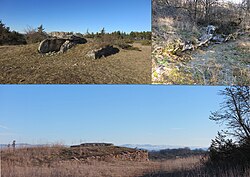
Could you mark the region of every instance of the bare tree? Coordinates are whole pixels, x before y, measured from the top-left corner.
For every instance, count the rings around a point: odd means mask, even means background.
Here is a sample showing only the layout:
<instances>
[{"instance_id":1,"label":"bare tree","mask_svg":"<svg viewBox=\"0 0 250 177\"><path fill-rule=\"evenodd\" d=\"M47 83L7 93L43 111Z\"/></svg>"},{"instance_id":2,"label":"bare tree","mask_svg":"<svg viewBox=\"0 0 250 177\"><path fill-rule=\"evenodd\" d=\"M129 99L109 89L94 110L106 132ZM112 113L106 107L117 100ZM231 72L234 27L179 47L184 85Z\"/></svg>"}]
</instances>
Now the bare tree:
<instances>
[{"instance_id":1,"label":"bare tree","mask_svg":"<svg viewBox=\"0 0 250 177\"><path fill-rule=\"evenodd\" d=\"M205 17L204 17L206 22L210 21L210 14L212 6L216 4L218 1L219 0L203 0L203 3L205 11Z\"/></svg>"},{"instance_id":2,"label":"bare tree","mask_svg":"<svg viewBox=\"0 0 250 177\"><path fill-rule=\"evenodd\" d=\"M224 101L221 105L221 107L219 111L213 112L211 116L210 115L210 119L215 121L219 123L225 123L225 126L226 124L228 130L223 132L228 135L232 136L238 140L240 142L244 141L249 141L250 139L250 98L249 87L247 86L232 86L234 87L227 88L219 93L224 96Z\"/></svg>"}]
</instances>

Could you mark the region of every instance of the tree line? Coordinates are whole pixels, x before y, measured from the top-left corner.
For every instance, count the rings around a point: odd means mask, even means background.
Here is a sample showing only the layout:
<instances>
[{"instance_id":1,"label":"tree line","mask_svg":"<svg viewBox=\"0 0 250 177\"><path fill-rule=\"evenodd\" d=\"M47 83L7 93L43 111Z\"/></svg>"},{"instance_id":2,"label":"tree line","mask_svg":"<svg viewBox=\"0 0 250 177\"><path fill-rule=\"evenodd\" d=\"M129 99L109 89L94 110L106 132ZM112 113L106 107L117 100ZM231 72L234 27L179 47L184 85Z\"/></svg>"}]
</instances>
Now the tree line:
<instances>
[{"instance_id":1,"label":"tree line","mask_svg":"<svg viewBox=\"0 0 250 177\"><path fill-rule=\"evenodd\" d=\"M250 0L243 0L239 3L234 3L230 1L218 0L153 0L160 4L160 6L165 6L174 7L177 9L181 9L186 11L189 17L190 21L194 22L195 24L203 26L209 24L221 26L224 25L224 29L228 28L230 26L237 26L241 25L245 27L249 25L250 13Z\"/></svg>"},{"instance_id":2,"label":"tree line","mask_svg":"<svg viewBox=\"0 0 250 177\"><path fill-rule=\"evenodd\" d=\"M5 26L6 25L1 22L3 21L0 21L0 45L12 45L25 44L27 43L24 35L21 34L15 31L11 31L10 28Z\"/></svg>"},{"instance_id":3,"label":"tree line","mask_svg":"<svg viewBox=\"0 0 250 177\"><path fill-rule=\"evenodd\" d=\"M86 34L84 36L88 38L101 38L107 36L105 37L109 36L112 37L116 39L123 39L140 40L151 40L151 32L147 31L139 32L135 32L133 31L129 33L118 31L116 31L109 33L106 32L105 28L103 28L99 31L101 32L92 33L94 32L91 33L87 30Z\"/></svg>"},{"instance_id":4,"label":"tree line","mask_svg":"<svg viewBox=\"0 0 250 177\"><path fill-rule=\"evenodd\" d=\"M1 20L0 22L0 45L17 45L33 43L39 42L47 38L47 36L48 36L44 30L43 25L41 25L35 29L30 27L29 26L26 30L25 28L25 34L21 34L21 33L15 31L11 31L9 27L7 27Z\"/></svg>"},{"instance_id":5,"label":"tree line","mask_svg":"<svg viewBox=\"0 0 250 177\"><path fill-rule=\"evenodd\" d=\"M149 157L151 160L168 159L184 158L187 157L199 155L206 155L207 153L208 152L202 149L197 149L191 150L190 148L186 147L187 148L170 149L163 149L159 151L150 151L149 153Z\"/></svg>"},{"instance_id":6,"label":"tree line","mask_svg":"<svg viewBox=\"0 0 250 177\"><path fill-rule=\"evenodd\" d=\"M25 34L22 34L15 31L11 31L9 27L7 27L1 20L0 23L0 45L12 45L27 44L40 42L45 39L49 36L45 31L43 24L36 28L28 27L25 30ZM111 41L114 40L125 40L133 42L133 41L140 40L144 40L151 41L151 32L145 32L147 31L139 32L133 32L127 33L119 31L108 33L104 30L106 29L104 28L100 30L100 32L93 33L89 33L88 30L85 34L69 32L69 34L74 34L81 37L92 38L99 40Z\"/></svg>"}]
</instances>

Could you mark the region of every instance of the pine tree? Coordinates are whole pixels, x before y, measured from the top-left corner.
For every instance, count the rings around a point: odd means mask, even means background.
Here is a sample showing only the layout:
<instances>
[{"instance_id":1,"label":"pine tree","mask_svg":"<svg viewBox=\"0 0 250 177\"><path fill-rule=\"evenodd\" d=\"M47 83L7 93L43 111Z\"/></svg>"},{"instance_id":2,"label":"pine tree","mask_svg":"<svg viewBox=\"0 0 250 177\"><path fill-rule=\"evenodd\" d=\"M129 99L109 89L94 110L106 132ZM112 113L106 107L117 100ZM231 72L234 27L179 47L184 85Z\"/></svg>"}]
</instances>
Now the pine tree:
<instances>
[{"instance_id":1,"label":"pine tree","mask_svg":"<svg viewBox=\"0 0 250 177\"><path fill-rule=\"evenodd\" d=\"M40 25L37 29L39 30L37 32L41 34L45 32L44 31L43 25Z\"/></svg>"}]
</instances>

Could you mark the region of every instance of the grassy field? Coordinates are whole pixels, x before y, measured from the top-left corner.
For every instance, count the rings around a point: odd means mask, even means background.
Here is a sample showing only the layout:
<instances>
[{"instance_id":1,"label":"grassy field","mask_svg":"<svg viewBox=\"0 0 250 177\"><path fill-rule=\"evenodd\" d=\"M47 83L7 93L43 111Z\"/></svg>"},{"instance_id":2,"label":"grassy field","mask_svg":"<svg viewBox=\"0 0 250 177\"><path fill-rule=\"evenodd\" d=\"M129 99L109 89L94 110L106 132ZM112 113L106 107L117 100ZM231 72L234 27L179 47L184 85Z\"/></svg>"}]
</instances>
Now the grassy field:
<instances>
[{"instance_id":1,"label":"grassy field","mask_svg":"<svg viewBox=\"0 0 250 177\"><path fill-rule=\"evenodd\" d=\"M44 177L108 177L195 177L199 176L208 177L212 176L229 177L246 177L250 176L250 172L249 168L245 168L245 169L237 167L230 168L214 167L209 167L204 165L206 158L198 155L184 158L180 158L165 160L144 161L140 162L139 161L119 160L110 159L100 160L88 160L79 158L79 153L74 149L72 152L69 148L62 146L54 146L50 147L27 148L16 149L14 152L12 149L5 149L1 151L1 173L2 177L25 177L29 176ZM92 156L100 153L101 151L96 147L90 147L87 154ZM115 150L119 152L130 150L127 148L120 148ZM104 147L104 149L104 155L106 152Z\"/></svg>"},{"instance_id":2,"label":"grassy field","mask_svg":"<svg viewBox=\"0 0 250 177\"><path fill-rule=\"evenodd\" d=\"M185 169L189 169L199 162L199 157L191 157L182 159L178 159L163 161L148 161L140 162L136 161L118 160L114 160L108 159L100 161L94 160L89 160L77 158L77 153L74 149L71 153L69 153L70 149L66 147L60 146L55 146L51 147L27 148L16 149L14 152L12 149L8 149L2 150L1 154L2 168L2 177L25 177L29 176L44 177L44 176L49 177L96 177L138 177L150 174L155 174L160 171L167 171L171 172L180 170ZM92 149L88 154L93 156L97 151L102 152L93 147ZM115 152L119 153L120 151L129 150L128 148L120 148Z\"/></svg>"},{"instance_id":3,"label":"grassy field","mask_svg":"<svg viewBox=\"0 0 250 177\"><path fill-rule=\"evenodd\" d=\"M79 45L69 50L65 53L52 56L43 56L38 53L37 50L39 44L34 44L14 46L0 46L0 83L3 84L9 83L10 84L147 84L151 83L151 46L143 46L137 43L133 44L135 47L139 47L141 51L129 50L123 50L122 48L118 54L96 60L85 57L86 53L99 44L92 42L88 42L87 44Z\"/></svg>"}]
</instances>

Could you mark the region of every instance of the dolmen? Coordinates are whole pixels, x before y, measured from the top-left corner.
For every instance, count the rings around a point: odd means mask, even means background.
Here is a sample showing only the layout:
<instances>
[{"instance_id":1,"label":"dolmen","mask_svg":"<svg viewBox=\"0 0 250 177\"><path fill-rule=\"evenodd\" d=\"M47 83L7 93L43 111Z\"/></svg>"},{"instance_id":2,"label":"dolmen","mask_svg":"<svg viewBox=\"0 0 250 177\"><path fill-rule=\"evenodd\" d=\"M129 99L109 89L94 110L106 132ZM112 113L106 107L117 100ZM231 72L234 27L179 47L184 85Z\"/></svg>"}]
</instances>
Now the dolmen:
<instances>
[{"instance_id":1,"label":"dolmen","mask_svg":"<svg viewBox=\"0 0 250 177\"><path fill-rule=\"evenodd\" d=\"M120 50L112 45L105 45L105 46L100 48L89 51L86 55L86 57L93 59L99 59L103 57L107 57L108 56L113 55L119 52Z\"/></svg>"},{"instance_id":2,"label":"dolmen","mask_svg":"<svg viewBox=\"0 0 250 177\"><path fill-rule=\"evenodd\" d=\"M39 46L38 48L38 52L42 54L53 53L63 53L67 51L69 49L78 44L83 44L87 43L87 40L85 38L73 35L68 35L61 38L55 37L48 38L42 41Z\"/></svg>"}]
</instances>

